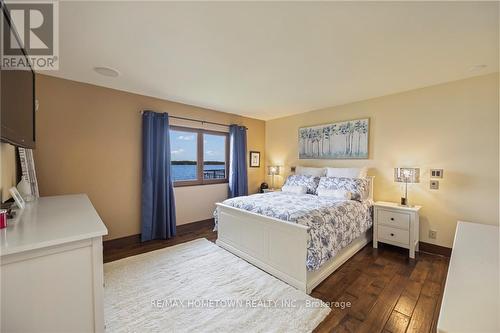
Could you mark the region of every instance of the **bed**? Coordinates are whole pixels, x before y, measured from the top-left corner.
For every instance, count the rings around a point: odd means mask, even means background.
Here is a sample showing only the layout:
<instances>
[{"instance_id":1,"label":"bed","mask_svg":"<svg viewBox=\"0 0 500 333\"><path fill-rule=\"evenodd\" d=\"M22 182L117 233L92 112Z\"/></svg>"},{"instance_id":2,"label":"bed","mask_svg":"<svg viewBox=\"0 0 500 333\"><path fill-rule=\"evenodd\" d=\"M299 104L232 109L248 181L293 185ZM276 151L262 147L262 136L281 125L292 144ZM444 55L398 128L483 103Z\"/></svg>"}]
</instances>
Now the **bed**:
<instances>
[{"instance_id":1,"label":"bed","mask_svg":"<svg viewBox=\"0 0 500 333\"><path fill-rule=\"evenodd\" d=\"M218 231L218 245L289 284L308 293L348 259L367 244L371 239L373 192L373 177L366 177L368 188L366 197L361 200L344 200L322 197L312 194L302 194L279 192L273 192L229 199L217 205L215 214Z\"/></svg>"}]
</instances>

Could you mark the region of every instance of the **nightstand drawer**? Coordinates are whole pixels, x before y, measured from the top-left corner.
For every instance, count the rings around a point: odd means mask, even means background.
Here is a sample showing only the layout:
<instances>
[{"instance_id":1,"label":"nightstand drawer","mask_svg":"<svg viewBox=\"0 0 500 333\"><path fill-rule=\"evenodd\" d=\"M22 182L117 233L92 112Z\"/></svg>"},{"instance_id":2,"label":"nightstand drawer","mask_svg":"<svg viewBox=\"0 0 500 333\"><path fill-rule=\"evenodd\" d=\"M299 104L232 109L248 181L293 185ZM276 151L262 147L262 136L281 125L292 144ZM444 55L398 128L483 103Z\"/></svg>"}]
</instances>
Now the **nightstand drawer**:
<instances>
[{"instance_id":1,"label":"nightstand drawer","mask_svg":"<svg viewBox=\"0 0 500 333\"><path fill-rule=\"evenodd\" d=\"M409 243L409 231L391 227L380 225L378 227L378 236L379 240L383 242L385 240L386 240L403 244L408 245Z\"/></svg>"},{"instance_id":2,"label":"nightstand drawer","mask_svg":"<svg viewBox=\"0 0 500 333\"><path fill-rule=\"evenodd\" d=\"M379 209L377 215L378 220L378 224L385 225L406 230L409 230L410 215L405 213L400 213L388 210Z\"/></svg>"}]
</instances>

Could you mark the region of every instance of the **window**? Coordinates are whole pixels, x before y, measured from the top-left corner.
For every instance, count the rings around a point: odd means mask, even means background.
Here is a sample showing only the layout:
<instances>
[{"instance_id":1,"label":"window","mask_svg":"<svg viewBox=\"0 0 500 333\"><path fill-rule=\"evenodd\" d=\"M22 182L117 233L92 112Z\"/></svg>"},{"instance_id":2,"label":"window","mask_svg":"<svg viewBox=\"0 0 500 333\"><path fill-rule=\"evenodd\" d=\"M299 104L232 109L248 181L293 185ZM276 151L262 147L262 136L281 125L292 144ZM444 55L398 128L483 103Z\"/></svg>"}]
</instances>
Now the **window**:
<instances>
[{"instance_id":1,"label":"window","mask_svg":"<svg viewBox=\"0 0 500 333\"><path fill-rule=\"evenodd\" d=\"M171 167L173 180L174 182L181 181L190 181L197 180L197 158L198 154L197 149L198 133L196 132L176 130L171 130L170 133L171 155Z\"/></svg>"},{"instance_id":2,"label":"window","mask_svg":"<svg viewBox=\"0 0 500 333\"><path fill-rule=\"evenodd\" d=\"M173 181L175 186L182 186L223 183L228 181L228 151L229 140L227 133L171 126L170 131L171 159L171 165Z\"/></svg>"},{"instance_id":3,"label":"window","mask_svg":"<svg viewBox=\"0 0 500 333\"><path fill-rule=\"evenodd\" d=\"M226 170L227 172L226 151L226 143L227 135L222 135L203 133L204 142L203 147L203 180L212 179L227 179Z\"/></svg>"}]
</instances>

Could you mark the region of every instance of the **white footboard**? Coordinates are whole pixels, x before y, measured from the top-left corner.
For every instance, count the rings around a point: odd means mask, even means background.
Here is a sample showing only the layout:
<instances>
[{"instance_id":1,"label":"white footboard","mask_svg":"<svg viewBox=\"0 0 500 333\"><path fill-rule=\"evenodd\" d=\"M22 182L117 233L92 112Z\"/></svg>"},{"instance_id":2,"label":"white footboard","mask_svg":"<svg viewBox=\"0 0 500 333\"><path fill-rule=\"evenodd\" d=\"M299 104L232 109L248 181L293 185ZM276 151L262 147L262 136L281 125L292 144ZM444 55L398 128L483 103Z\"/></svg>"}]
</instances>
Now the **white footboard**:
<instances>
[{"instance_id":1,"label":"white footboard","mask_svg":"<svg viewBox=\"0 0 500 333\"><path fill-rule=\"evenodd\" d=\"M219 216L218 221L218 238L216 243L220 246L291 285L307 293L307 272L306 265L308 232L305 226L292 223L287 223L277 219L264 216L218 203Z\"/></svg>"},{"instance_id":2,"label":"white footboard","mask_svg":"<svg viewBox=\"0 0 500 333\"><path fill-rule=\"evenodd\" d=\"M309 293L319 284L356 253L370 242L372 237L372 229L368 229L315 271L308 272L306 267L308 234L305 226L254 213L226 205L218 202L218 238L216 243L223 248L302 291ZM370 183L369 190L369 198L373 200L374 177L369 176Z\"/></svg>"}]
</instances>

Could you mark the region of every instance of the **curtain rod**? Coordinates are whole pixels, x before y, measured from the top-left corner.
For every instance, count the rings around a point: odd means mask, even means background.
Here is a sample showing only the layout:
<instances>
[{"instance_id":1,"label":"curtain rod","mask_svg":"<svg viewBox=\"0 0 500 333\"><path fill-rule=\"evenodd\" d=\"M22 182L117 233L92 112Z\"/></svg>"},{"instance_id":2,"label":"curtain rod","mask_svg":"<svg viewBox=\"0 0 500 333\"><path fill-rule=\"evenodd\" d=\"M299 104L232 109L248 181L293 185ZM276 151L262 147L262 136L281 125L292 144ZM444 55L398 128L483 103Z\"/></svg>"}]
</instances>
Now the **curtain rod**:
<instances>
[{"instance_id":1,"label":"curtain rod","mask_svg":"<svg viewBox=\"0 0 500 333\"><path fill-rule=\"evenodd\" d=\"M231 125L226 124L208 121L201 120L190 118L169 115L169 118L173 118L183 120L195 122L198 122L202 124L210 124L214 125L221 126L229 127ZM144 110L140 111L141 116L144 112ZM245 126L242 126L246 129L249 129Z\"/></svg>"}]
</instances>

